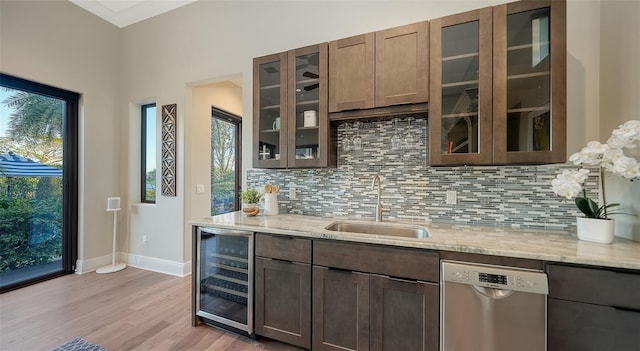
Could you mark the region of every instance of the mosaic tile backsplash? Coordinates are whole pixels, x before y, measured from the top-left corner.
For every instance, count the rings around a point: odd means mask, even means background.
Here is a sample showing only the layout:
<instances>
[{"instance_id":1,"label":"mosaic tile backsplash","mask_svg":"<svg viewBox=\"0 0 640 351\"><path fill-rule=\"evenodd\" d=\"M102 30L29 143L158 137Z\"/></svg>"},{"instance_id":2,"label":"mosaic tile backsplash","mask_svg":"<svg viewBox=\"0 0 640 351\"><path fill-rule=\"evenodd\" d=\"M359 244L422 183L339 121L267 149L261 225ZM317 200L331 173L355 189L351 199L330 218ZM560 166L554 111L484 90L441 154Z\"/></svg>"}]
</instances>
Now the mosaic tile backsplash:
<instances>
[{"instance_id":1,"label":"mosaic tile backsplash","mask_svg":"<svg viewBox=\"0 0 640 351\"><path fill-rule=\"evenodd\" d=\"M330 169L250 169L247 173L247 186L260 188L267 183L280 185L279 212L321 216L343 216L373 219L378 190L372 189L372 180L377 173L382 179L382 203L389 211L382 213L385 220L401 219L423 221L427 218L435 222L575 231L575 217L581 215L572 200L564 202L551 191L551 180L568 165L473 166L433 167L428 166L428 140L426 115L398 116L395 120L355 123L343 123L338 126L338 167ZM586 187L588 195L597 198L598 188L597 172L592 172L587 180ZM446 205L447 190L456 190L456 204ZM361 148L355 151L352 143L358 134L361 141ZM289 188L296 188L297 199L289 199Z\"/></svg>"}]
</instances>

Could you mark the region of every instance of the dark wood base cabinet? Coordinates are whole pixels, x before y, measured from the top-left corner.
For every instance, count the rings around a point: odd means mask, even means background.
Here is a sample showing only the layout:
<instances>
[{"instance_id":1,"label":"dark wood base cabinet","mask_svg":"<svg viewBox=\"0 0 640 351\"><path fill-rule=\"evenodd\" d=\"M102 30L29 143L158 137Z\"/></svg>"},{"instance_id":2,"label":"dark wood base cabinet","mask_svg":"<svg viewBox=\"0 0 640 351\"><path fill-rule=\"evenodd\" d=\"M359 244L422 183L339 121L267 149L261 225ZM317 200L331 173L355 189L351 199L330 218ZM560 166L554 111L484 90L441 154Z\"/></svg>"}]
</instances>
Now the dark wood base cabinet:
<instances>
[{"instance_id":1,"label":"dark wood base cabinet","mask_svg":"<svg viewBox=\"0 0 640 351\"><path fill-rule=\"evenodd\" d=\"M329 350L369 350L369 274L313 266L313 330L312 343L314 351Z\"/></svg>"},{"instance_id":2,"label":"dark wood base cabinet","mask_svg":"<svg viewBox=\"0 0 640 351\"><path fill-rule=\"evenodd\" d=\"M554 299L550 298L548 302L548 351L602 351L609 350L613 351L640 350L640 312L632 311L606 306Z\"/></svg>"},{"instance_id":3,"label":"dark wood base cabinet","mask_svg":"<svg viewBox=\"0 0 640 351\"><path fill-rule=\"evenodd\" d=\"M297 239L288 237L274 236L257 233L256 237L255 280L255 333L260 335L305 348L310 349L311 343L311 241L306 239Z\"/></svg>"},{"instance_id":4,"label":"dark wood base cabinet","mask_svg":"<svg viewBox=\"0 0 640 351\"><path fill-rule=\"evenodd\" d=\"M547 268L549 283L548 316L548 351L599 351L608 350L615 351L640 350L640 274L625 270L549 264Z\"/></svg>"},{"instance_id":5,"label":"dark wood base cabinet","mask_svg":"<svg viewBox=\"0 0 640 351\"><path fill-rule=\"evenodd\" d=\"M407 281L381 276L372 275L370 279L371 351L414 350L418 351L433 350L438 350L439 342L439 328L438 324L439 306L439 284L414 281Z\"/></svg>"},{"instance_id":6,"label":"dark wood base cabinet","mask_svg":"<svg viewBox=\"0 0 640 351\"><path fill-rule=\"evenodd\" d=\"M256 275L256 315L255 332L260 335L275 339L294 345L306 348L310 348L310 314L311 268L309 264L290 263L260 258L256 258L256 270L260 273Z\"/></svg>"}]
</instances>

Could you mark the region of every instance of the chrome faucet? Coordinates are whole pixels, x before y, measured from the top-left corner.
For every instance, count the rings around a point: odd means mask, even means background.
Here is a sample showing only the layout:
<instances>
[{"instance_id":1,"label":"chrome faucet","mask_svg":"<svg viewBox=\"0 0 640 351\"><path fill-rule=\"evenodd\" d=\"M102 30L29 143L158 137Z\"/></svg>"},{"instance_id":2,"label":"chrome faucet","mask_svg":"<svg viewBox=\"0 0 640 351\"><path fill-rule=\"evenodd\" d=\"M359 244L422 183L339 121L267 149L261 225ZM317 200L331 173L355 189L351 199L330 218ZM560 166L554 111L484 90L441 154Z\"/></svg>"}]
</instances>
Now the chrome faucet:
<instances>
[{"instance_id":1,"label":"chrome faucet","mask_svg":"<svg viewBox=\"0 0 640 351\"><path fill-rule=\"evenodd\" d=\"M372 182L371 189L372 190L374 190L377 183L378 187L377 198L377 202L375 208L375 221L377 222L381 222L382 220L382 212L386 210L382 208L381 197L381 188L382 182L379 176L375 175Z\"/></svg>"}]
</instances>

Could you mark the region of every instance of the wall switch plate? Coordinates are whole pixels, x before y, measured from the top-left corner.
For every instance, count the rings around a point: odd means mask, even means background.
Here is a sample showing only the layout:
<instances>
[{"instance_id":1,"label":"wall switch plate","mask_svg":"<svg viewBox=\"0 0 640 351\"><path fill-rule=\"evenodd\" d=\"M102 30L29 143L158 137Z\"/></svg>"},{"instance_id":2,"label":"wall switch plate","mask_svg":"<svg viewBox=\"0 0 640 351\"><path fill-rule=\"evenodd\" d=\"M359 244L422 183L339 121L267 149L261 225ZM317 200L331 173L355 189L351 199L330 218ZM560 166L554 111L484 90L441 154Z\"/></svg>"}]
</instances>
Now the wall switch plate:
<instances>
[{"instance_id":1,"label":"wall switch plate","mask_svg":"<svg viewBox=\"0 0 640 351\"><path fill-rule=\"evenodd\" d=\"M289 189L289 199L291 199L292 200L297 198L297 195L296 188L292 188L294 187L290 188Z\"/></svg>"},{"instance_id":2,"label":"wall switch plate","mask_svg":"<svg viewBox=\"0 0 640 351\"><path fill-rule=\"evenodd\" d=\"M450 190L446 192L446 204L455 205L457 202L457 191L454 190Z\"/></svg>"},{"instance_id":3,"label":"wall switch plate","mask_svg":"<svg viewBox=\"0 0 640 351\"><path fill-rule=\"evenodd\" d=\"M204 184L197 184L196 187L196 193L204 193Z\"/></svg>"}]
</instances>

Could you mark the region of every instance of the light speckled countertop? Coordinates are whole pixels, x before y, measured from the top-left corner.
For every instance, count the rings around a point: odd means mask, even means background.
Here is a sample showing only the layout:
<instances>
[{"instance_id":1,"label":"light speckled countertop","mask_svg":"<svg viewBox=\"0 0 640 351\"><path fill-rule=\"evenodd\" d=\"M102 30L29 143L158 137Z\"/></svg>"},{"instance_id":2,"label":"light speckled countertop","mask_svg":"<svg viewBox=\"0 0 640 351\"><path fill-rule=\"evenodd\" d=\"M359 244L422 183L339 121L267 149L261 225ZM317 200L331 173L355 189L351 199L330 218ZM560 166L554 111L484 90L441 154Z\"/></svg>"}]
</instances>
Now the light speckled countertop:
<instances>
[{"instance_id":1,"label":"light speckled countertop","mask_svg":"<svg viewBox=\"0 0 640 351\"><path fill-rule=\"evenodd\" d=\"M255 217L248 217L240 211L226 214L189 221L194 225L305 237L428 249L482 254L602 266L633 269L640 270L640 243L617 237L612 245L593 243L579 240L574 233L558 232L529 229L516 229L497 227L458 225L434 223L397 222L402 224L423 225L429 229L431 237L424 239L397 237L330 231L324 228L335 221L349 219L285 214L270 216L259 215Z\"/></svg>"}]
</instances>

